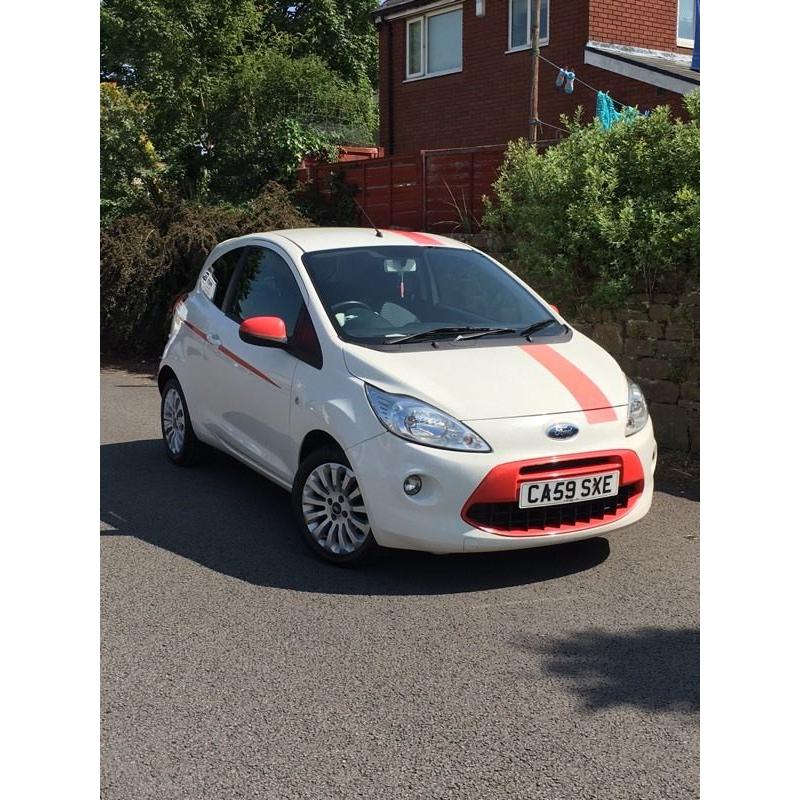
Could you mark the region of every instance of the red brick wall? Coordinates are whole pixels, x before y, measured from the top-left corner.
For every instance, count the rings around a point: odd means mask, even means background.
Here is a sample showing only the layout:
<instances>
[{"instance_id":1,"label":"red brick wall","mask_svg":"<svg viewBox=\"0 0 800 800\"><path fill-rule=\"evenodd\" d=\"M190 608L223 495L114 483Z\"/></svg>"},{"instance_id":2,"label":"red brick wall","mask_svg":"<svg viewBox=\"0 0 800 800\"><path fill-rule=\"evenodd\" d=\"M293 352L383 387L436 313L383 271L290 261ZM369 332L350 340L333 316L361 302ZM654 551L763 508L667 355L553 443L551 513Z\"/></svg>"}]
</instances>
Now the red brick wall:
<instances>
[{"instance_id":1,"label":"red brick wall","mask_svg":"<svg viewBox=\"0 0 800 800\"><path fill-rule=\"evenodd\" d=\"M460 73L405 82L405 19L385 22L380 26L380 144L388 154L407 154L422 150L496 144L527 135L530 86L531 50L507 54L509 0L487 0L485 18L476 17L474 0L463 2L463 69ZM615 99L644 109L667 103L679 110L681 101L679 95L583 63L583 48L590 35L590 0L555 0L551 0L550 25L550 43L541 49L542 55L557 64L574 69L578 76L599 90L610 91ZM558 125L560 114L572 115L579 104L583 106L585 121L594 115L596 95L576 82L574 94L566 95L555 88L556 70L542 61L540 68L539 116L543 121ZM639 0L626 3L622 0L591 0L611 6L660 6L668 0ZM391 60L388 46L389 25L393 25ZM642 46L665 49L660 40ZM677 0L672 0L673 18L677 12ZM390 115L393 121L393 138L389 130ZM389 108L390 94L392 102L391 116ZM630 43L617 38L616 43Z\"/></svg>"},{"instance_id":2,"label":"red brick wall","mask_svg":"<svg viewBox=\"0 0 800 800\"><path fill-rule=\"evenodd\" d=\"M638 2L626 2L626 0L591 0L589 12L589 36L591 40L681 53L691 55L691 50L677 47L677 0L638 0Z\"/></svg>"}]
</instances>

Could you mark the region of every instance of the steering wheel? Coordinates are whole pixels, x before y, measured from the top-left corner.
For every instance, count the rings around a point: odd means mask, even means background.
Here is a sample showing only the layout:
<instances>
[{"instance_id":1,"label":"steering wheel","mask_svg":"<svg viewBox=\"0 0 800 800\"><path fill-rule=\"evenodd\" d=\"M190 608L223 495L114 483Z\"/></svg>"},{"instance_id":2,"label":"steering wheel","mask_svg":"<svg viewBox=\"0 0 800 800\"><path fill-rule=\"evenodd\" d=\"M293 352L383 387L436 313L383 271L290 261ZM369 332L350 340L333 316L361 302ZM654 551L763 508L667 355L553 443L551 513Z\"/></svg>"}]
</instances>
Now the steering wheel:
<instances>
[{"instance_id":1,"label":"steering wheel","mask_svg":"<svg viewBox=\"0 0 800 800\"><path fill-rule=\"evenodd\" d=\"M335 313L338 311L356 307L365 309L371 313L373 313L371 308L366 304L360 301L354 300L349 300L340 302L331 306L331 310Z\"/></svg>"}]
</instances>

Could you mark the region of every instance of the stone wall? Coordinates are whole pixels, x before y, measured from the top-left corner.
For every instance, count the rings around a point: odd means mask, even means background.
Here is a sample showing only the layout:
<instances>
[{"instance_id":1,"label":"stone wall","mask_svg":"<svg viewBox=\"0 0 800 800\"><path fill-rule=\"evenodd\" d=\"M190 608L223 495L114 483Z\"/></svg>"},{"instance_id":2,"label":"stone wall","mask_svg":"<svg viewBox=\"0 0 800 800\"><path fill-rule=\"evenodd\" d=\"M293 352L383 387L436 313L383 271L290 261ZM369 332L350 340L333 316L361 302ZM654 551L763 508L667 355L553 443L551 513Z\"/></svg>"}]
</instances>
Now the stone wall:
<instances>
[{"instance_id":1,"label":"stone wall","mask_svg":"<svg viewBox=\"0 0 800 800\"><path fill-rule=\"evenodd\" d=\"M699 292L694 290L679 293L655 294L651 302L646 296L633 296L623 308L585 312L582 319L569 319L575 327L598 343L614 356L624 371L641 386L650 408L658 442L662 447L699 454Z\"/></svg>"},{"instance_id":2,"label":"stone wall","mask_svg":"<svg viewBox=\"0 0 800 800\"><path fill-rule=\"evenodd\" d=\"M623 307L571 313L565 308L560 309L574 327L594 340L612 354L626 373L642 387L650 409L658 442L661 447L684 452L699 453L700 390L699 343L700 322L699 291L686 289L656 295L650 300L646 295L632 296ZM455 236L490 254L513 270L514 265L498 241L486 233L468 236ZM546 298L557 305L559 298Z\"/></svg>"}]
</instances>

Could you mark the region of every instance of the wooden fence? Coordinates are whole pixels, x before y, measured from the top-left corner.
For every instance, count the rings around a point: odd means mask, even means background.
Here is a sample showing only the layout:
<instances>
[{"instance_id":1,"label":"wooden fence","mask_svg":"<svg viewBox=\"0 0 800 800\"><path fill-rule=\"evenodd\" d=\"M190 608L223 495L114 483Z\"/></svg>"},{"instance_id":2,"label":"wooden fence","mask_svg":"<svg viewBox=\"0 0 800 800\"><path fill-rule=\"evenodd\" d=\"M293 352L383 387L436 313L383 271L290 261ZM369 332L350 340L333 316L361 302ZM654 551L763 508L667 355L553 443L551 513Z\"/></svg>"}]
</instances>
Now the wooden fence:
<instances>
[{"instance_id":1,"label":"wooden fence","mask_svg":"<svg viewBox=\"0 0 800 800\"><path fill-rule=\"evenodd\" d=\"M456 231L471 233L479 227L484 208L482 197L492 193L492 186L506 149L505 144L480 147L422 151L414 155L376 158L332 164L313 165L300 176L308 183L313 183L323 196L330 194L331 177L338 174L343 182L355 189L355 198L366 213L361 215L360 225L369 226L366 216L378 227L417 230L447 234Z\"/></svg>"}]
</instances>

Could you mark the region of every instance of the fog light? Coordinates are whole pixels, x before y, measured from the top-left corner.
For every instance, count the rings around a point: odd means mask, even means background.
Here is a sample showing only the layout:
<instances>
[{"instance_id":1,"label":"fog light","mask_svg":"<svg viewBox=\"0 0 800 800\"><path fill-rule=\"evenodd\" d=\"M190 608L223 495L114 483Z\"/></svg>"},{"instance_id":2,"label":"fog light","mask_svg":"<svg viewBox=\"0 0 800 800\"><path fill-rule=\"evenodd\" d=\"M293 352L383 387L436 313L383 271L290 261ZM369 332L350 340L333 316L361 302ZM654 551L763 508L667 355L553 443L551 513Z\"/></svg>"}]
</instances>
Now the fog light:
<instances>
[{"instance_id":1,"label":"fog light","mask_svg":"<svg viewBox=\"0 0 800 800\"><path fill-rule=\"evenodd\" d=\"M422 489L422 480L420 476L413 474L405 478L403 485L403 489L406 494L410 496L416 495Z\"/></svg>"}]
</instances>

